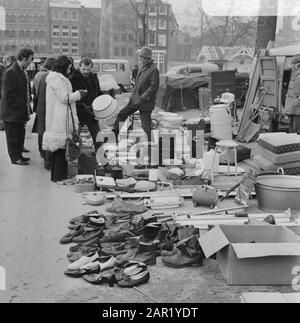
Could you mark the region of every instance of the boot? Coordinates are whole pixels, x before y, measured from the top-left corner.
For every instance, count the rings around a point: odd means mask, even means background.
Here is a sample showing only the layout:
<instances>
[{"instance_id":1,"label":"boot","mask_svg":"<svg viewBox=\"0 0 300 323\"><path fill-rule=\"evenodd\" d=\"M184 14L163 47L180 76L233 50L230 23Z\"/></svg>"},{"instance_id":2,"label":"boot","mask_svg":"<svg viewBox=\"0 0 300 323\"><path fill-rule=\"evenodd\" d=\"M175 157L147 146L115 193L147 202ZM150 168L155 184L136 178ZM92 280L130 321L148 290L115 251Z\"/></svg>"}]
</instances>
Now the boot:
<instances>
[{"instance_id":1,"label":"boot","mask_svg":"<svg viewBox=\"0 0 300 323\"><path fill-rule=\"evenodd\" d=\"M177 247L178 252L175 255L163 257L162 261L166 266L176 268L194 267L198 267L202 266L203 260L204 257L198 240L198 236L194 236L187 239L178 244Z\"/></svg>"},{"instance_id":2,"label":"boot","mask_svg":"<svg viewBox=\"0 0 300 323\"><path fill-rule=\"evenodd\" d=\"M171 251L165 250L162 251L161 254L162 257L170 257L174 256L178 253L180 252L175 246Z\"/></svg>"},{"instance_id":3,"label":"boot","mask_svg":"<svg viewBox=\"0 0 300 323\"><path fill-rule=\"evenodd\" d=\"M111 243L126 242L128 238L132 237L128 231L120 232L115 232L107 231L104 236L99 240L101 244L102 243Z\"/></svg>"},{"instance_id":4,"label":"boot","mask_svg":"<svg viewBox=\"0 0 300 323\"><path fill-rule=\"evenodd\" d=\"M143 263L149 266L153 266L156 265L156 245L153 243L148 243L140 242L137 251L133 260L136 261Z\"/></svg>"},{"instance_id":5,"label":"boot","mask_svg":"<svg viewBox=\"0 0 300 323\"><path fill-rule=\"evenodd\" d=\"M159 223L154 223L152 224L148 224L141 230L143 237L144 235L145 240L151 242L149 241L154 241L158 235L161 230L161 224Z\"/></svg>"},{"instance_id":6,"label":"boot","mask_svg":"<svg viewBox=\"0 0 300 323\"><path fill-rule=\"evenodd\" d=\"M178 237L179 241L182 241L194 236L199 235L199 229L193 228L195 227L188 226L183 228L182 228L178 230Z\"/></svg>"},{"instance_id":7,"label":"boot","mask_svg":"<svg viewBox=\"0 0 300 323\"><path fill-rule=\"evenodd\" d=\"M156 238L155 241L158 241L157 248L157 256L163 255L162 254L162 252L167 251L171 251L174 249L174 245L173 241L169 240L168 236L170 232L168 227L165 223L164 225L163 223L162 228Z\"/></svg>"}]
</instances>

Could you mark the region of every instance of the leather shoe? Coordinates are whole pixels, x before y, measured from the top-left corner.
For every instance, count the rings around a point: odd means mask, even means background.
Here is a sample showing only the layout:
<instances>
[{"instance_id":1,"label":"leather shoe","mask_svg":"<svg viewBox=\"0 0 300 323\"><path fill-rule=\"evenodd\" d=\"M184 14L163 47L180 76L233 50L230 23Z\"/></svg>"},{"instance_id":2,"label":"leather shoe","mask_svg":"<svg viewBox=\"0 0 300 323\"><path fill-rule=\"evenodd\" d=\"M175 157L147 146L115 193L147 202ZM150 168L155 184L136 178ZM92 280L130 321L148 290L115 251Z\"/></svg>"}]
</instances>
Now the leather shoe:
<instances>
[{"instance_id":1,"label":"leather shoe","mask_svg":"<svg viewBox=\"0 0 300 323\"><path fill-rule=\"evenodd\" d=\"M25 153L30 153L30 151L25 148L24 147L22 152Z\"/></svg>"},{"instance_id":2,"label":"leather shoe","mask_svg":"<svg viewBox=\"0 0 300 323\"><path fill-rule=\"evenodd\" d=\"M25 166L29 165L29 163L21 159L13 162L11 163L14 165Z\"/></svg>"},{"instance_id":3,"label":"leather shoe","mask_svg":"<svg viewBox=\"0 0 300 323\"><path fill-rule=\"evenodd\" d=\"M147 270L133 276L127 276L122 280L118 282L119 287L126 288L131 288L144 284L148 283L149 279L150 279L150 275L148 270Z\"/></svg>"},{"instance_id":4,"label":"leather shoe","mask_svg":"<svg viewBox=\"0 0 300 323\"><path fill-rule=\"evenodd\" d=\"M24 162L28 162L32 159L23 157L20 159L23 160Z\"/></svg>"}]
</instances>

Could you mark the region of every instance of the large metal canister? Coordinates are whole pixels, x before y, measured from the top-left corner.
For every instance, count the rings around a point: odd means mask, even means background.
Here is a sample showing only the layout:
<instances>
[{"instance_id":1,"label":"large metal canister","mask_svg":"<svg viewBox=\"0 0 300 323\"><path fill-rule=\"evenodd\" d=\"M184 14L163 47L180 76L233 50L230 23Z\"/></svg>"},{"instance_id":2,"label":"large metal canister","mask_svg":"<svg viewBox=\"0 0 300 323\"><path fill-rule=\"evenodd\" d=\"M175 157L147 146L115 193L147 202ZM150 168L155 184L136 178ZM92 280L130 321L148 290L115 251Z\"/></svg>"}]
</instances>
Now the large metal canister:
<instances>
[{"instance_id":1,"label":"large metal canister","mask_svg":"<svg viewBox=\"0 0 300 323\"><path fill-rule=\"evenodd\" d=\"M210 186L206 185L202 186L201 186L196 189L195 190L193 196L193 202L195 207L203 206L204 207L209 207L214 208L218 203L219 199L218 194L216 189Z\"/></svg>"}]
</instances>

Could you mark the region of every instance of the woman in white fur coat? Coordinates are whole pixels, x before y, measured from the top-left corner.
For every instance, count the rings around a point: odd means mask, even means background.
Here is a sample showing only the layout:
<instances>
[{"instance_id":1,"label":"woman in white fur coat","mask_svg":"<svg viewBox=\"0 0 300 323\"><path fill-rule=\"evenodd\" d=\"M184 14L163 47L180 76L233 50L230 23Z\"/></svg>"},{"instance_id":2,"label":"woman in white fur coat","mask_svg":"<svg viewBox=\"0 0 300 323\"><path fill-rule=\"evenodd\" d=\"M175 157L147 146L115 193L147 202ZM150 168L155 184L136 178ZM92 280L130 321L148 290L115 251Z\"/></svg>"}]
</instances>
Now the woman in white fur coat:
<instances>
[{"instance_id":1,"label":"woman in white fur coat","mask_svg":"<svg viewBox=\"0 0 300 323\"><path fill-rule=\"evenodd\" d=\"M87 94L85 91L80 90L73 93L71 82L69 81L68 76L71 73L72 63L67 56L60 56L56 61L54 69L54 72L50 72L46 79L47 88L46 89L46 130L43 139L43 149L52 153L51 181L56 182L66 180L68 177L68 164L65 158L65 145L67 134L67 115L69 115L69 136L71 137L73 130L72 120L70 112L68 114L68 99L72 110L75 122L75 126L78 126L76 107L75 103Z\"/></svg>"}]
</instances>

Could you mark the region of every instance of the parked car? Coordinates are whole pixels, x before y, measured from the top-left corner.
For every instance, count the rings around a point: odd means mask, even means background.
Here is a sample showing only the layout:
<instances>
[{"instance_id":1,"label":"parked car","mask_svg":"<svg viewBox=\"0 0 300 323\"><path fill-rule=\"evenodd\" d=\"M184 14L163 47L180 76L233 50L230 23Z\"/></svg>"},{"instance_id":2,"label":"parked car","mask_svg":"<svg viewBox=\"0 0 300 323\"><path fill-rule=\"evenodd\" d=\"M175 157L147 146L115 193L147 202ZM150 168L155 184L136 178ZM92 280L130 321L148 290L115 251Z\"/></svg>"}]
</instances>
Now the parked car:
<instances>
[{"instance_id":1,"label":"parked car","mask_svg":"<svg viewBox=\"0 0 300 323\"><path fill-rule=\"evenodd\" d=\"M215 64L187 64L189 65L176 66L171 68L166 74L168 76L184 75L191 74L204 73L208 73L219 70L218 66Z\"/></svg>"},{"instance_id":2,"label":"parked car","mask_svg":"<svg viewBox=\"0 0 300 323\"><path fill-rule=\"evenodd\" d=\"M131 73L130 64L128 60L108 59L93 59L94 67L94 72L97 73L98 77L107 74L111 75L116 81L120 88L122 92L126 92L132 90L131 77ZM75 67L78 67L80 60L74 60Z\"/></svg>"}]
</instances>

